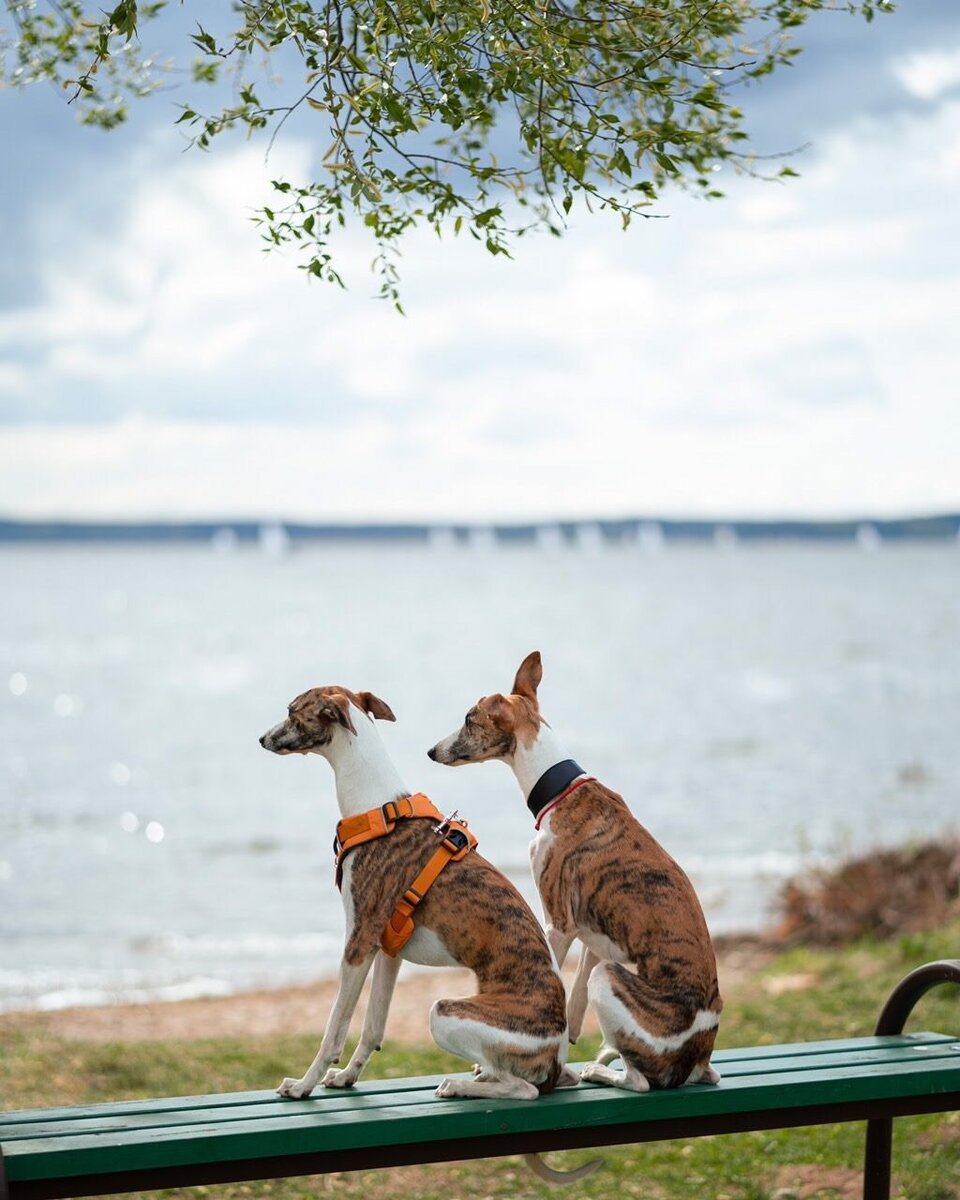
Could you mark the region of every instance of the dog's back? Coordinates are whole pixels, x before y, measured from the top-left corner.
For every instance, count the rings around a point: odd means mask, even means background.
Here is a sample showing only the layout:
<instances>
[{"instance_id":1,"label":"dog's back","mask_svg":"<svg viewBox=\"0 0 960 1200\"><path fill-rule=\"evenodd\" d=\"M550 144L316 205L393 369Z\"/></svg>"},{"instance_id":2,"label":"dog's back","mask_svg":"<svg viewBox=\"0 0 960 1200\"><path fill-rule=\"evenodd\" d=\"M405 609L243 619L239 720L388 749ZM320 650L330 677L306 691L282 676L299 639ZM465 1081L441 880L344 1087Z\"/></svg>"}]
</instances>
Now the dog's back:
<instances>
[{"instance_id":1,"label":"dog's back","mask_svg":"<svg viewBox=\"0 0 960 1200\"><path fill-rule=\"evenodd\" d=\"M546 912L557 929L577 930L585 944L609 964L605 980L592 986L607 989L609 1002L621 1005L630 1013L642 1013L642 1036L624 1035L617 1047L652 1083L666 1087L682 1085L701 1063L707 1064L716 1034L716 1020L699 1014L718 1015L722 1008L713 947L699 900L686 874L648 831L633 816L620 796L593 779L582 784L547 815L534 856L534 872Z\"/></svg>"},{"instance_id":2,"label":"dog's back","mask_svg":"<svg viewBox=\"0 0 960 1200\"><path fill-rule=\"evenodd\" d=\"M449 863L416 909L417 933L400 956L414 961L455 962L474 970L479 984L477 995L463 1000L443 1000L438 1005L433 1020L485 1022L513 1032L517 1037L495 1055L509 1061L509 1070L545 1092L552 1089L564 1065L556 1050L566 1042L565 996L543 930L520 893L501 872L475 851L458 861ZM390 837L363 844L350 853L343 886L350 888L355 923L347 939L346 957L361 961L377 941L398 900L434 852L438 841L429 821L417 820L400 822Z\"/></svg>"}]
</instances>

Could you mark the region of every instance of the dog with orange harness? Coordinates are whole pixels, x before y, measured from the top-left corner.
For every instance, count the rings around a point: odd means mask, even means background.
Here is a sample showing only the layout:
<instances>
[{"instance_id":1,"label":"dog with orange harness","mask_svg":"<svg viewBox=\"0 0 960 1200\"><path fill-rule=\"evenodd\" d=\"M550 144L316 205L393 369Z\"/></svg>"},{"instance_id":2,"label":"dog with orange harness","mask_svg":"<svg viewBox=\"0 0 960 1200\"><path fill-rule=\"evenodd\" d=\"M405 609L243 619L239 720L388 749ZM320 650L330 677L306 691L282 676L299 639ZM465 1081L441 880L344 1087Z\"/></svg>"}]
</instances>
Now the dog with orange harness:
<instances>
[{"instance_id":1,"label":"dog with orange harness","mask_svg":"<svg viewBox=\"0 0 960 1200\"><path fill-rule=\"evenodd\" d=\"M337 995L318 1053L303 1077L284 1079L277 1091L283 1096L301 1099L316 1087L347 1088L355 1084L371 1054L380 1047L400 962L470 967L478 979L476 996L438 1001L430 1012L430 1033L441 1048L476 1064L472 1080L445 1079L436 1090L441 1097L469 1096L535 1098L558 1087L576 1085L579 1077L565 1066L568 1043L563 987L541 926L516 888L476 850L476 839L455 814L445 818L423 794L412 794L402 781L374 725L374 719L394 721L390 707L373 694L330 685L305 692L290 704L287 717L260 738L261 746L279 755L318 753L333 766L340 817L335 845L337 881L345 908L346 932ZM338 1067L352 1015L371 966L374 972L369 1003L358 1046L345 1067Z\"/></svg>"}]
</instances>

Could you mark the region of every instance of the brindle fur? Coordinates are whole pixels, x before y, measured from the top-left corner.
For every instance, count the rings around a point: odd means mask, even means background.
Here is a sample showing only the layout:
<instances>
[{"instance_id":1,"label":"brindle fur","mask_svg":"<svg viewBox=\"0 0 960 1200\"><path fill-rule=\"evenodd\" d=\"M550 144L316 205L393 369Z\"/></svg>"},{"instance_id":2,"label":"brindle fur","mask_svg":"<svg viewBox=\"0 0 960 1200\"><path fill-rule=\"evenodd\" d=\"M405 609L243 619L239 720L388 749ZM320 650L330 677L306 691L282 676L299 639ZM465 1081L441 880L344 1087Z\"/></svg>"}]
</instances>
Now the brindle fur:
<instances>
[{"instance_id":1,"label":"brindle fur","mask_svg":"<svg viewBox=\"0 0 960 1200\"><path fill-rule=\"evenodd\" d=\"M630 812L622 798L595 780L572 791L550 814L553 838L545 853L537 885L552 926L562 933L589 930L614 942L633 971L613 962L599 965L608 975L613 993L629 1011L642 1014L642 1028L657 1038L675 1037L690 1027L700 1010L721 1011L714 952L700 904L686 874ZM660 1054L624 1029L615 1046L654 1086L673 1087L683 1084L697 1065L708 1062L717 1032L713 1029L692 1035L678 1050Z\"/></svg>"},{"instance_id":2,"label":"brindle fur","mask_svg":"<svg viewBox=\"0 0 960 1200\"><path fill-rule=\"evenodd\" d=\"M475 971L479 992L471 998L438 1001L431 1013L431 1028L445 1049L462 1054L467 1045L480 1062L474 1082L443 1081L439 1095L519 1095L527 1098L578 1081L564 1068L567 1040L564 990L542 929L516 888L476 851L447 865L416 910L416 930L432 934L437 949L413 952L416 935L398 957L437 961L437 952ZM380 1040L398 964L380 951L380 937L398 901L440 845L430 818L401 819L391 834L357 846L345 859L343 881L348 919L338 995L318 1055L302 1079L284 1079L279 1093L296 1098L308 1094L318 1082L329 1087L351 1086ZM289 706L287 718L260 738L262 746L278 754L318 753L328 758L337 773L338 799L344 806L338 767L350 760L349 805L352 814L407 796L367 718L395 719L388 705L370 693L323 686L301 694ZM375 961L373 989L361 1040L346 1069L335 1070L362 982Z\"/></svg>"},{"instance_id":3,"label":"brindle fur","mask_svg":"<svg viewBox=\"0 0 960 1200\"><path fill-rule=\"evenodd\" d=\"M582 783L546 815L544 830L531 846L536 881L548 923L551 945L565 948L575 936L608 948L618 961L602 959L594 969L590 987L602 982L629 1017L614 1029L604 1028L609 1059L615 1051L653 1086L673 1088L698 1077L710 1078L709 1063L717 1028L691 1029L696 1020L714 1021L722 1009L714 951L700 903L686 874L632 814L622 797L595 780ZM462 728L429 751L435 760L452 765L500 758L512 762L519 748L532 747L546 723L540 715L537 689L543 671L536 651L520 665L511 695L494 694L481 699L469 712ZM658 1049L642 1036L652 1039L682 1039L680 1046Z\"/></svg>"},{"instance_id":4,"label":"brindle fur","mask_svg":"<svg viewBox=\"0 0 960 1200\"><path fill-rule=\"evenodd\" d=\"M470 999L441 1001L441 1012L487 1022L494 1015L497 1027L540 1037L562 1036L566 1029L564 996L543 931L515 886L475 850L462 859L448 864L416 909L416 927L431 930L457 962L475 971L479 995ZM363 962L378 949L382 932L398 900L436 850L440 840L429 819L400 820L391 835L360 845L350 853L353 860L350 886L356 916L346 944L345 956L352 964ZM486 1004L485 995L495 997L495 1005ZM531 1006L529 996L538 996L538 1004Z\"/></svg>"}]
</instances>

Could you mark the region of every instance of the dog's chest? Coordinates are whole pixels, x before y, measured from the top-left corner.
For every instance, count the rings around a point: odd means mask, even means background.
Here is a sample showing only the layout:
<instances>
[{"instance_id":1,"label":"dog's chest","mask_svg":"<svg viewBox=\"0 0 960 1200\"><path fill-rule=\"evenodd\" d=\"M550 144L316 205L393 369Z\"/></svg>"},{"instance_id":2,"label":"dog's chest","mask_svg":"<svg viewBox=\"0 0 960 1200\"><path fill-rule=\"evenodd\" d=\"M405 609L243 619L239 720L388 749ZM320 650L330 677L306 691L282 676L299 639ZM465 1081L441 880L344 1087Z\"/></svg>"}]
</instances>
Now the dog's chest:
<instances>
[{"instance_id":1,"label":"dog's chest","mask_svg":"<svg viewBox=\"0 0 960 1200\"><path fill-rule=\"evenodd\" d=\"M611 854L605 839L597 838L591 822L570 822L564 815L550 812L545 818L530 847L532 873L548 919L556 928L573 932L601 959L622 962L631 961L626 946L612 935L610 916L619 914L618 928L622 923L625 897L610 880Z\"/></svg>"},{"instance_id":2,"label":"dog's chest","mask_svg":"<svg viewBox=\"0 0 960 1200\"><path fill-rule=\"evenodd\" d=\"M576 845L561 825L554 822L554 814L547 815L530 845L531 870L547 917L553 926L560 929L571 929L579 923L577 911L580 891L574 872L571 867L572 853Z\"/></svg>"},{"instance_id":3,"label":"dog's chest","mask_svg":"<svg viewBox=\"0 0 960 1200\"><path fill-rule=\"evenodd\" d=\"M543 872L555 839L549 824L549 817L530 843L529 850L532 874L535 882L539 889L541 876Z\"/></svg>"}]
</instances>

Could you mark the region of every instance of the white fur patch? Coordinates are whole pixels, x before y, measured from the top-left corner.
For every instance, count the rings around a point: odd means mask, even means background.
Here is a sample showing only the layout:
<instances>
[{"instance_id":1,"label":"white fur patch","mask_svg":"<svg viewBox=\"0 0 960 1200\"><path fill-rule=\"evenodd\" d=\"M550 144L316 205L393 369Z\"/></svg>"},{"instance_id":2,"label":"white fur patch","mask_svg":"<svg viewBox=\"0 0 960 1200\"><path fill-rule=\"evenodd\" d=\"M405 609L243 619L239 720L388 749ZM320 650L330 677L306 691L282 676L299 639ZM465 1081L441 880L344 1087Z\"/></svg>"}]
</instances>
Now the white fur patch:
<instances>
[{"instance_id":1,"label":"white fur patch","mask_svg":"<svg viewBox=\"0 0 960 1200\"><path fill-rule=\"evenodd\" d=\"M554 836L550 827L550 818L552 814L548 814L544 823L531 842L529 848L529 853L532 873L535 884L539 887L539 880L543 870L548 852L554 840Z\"/></svg>"},{"instance_id":2,"label":"white fur patch","mask_svg":"<svg viewBox=\"0 0 960 1200\"><path fill-rule=\"evenodd\" d=\"M629 956L621 947L606 935L589 929L578 928L577 935L580 939L597 958L602 961L610 961L622 964L630 962Z\"/></svg>"},{"instance_id":3,"label":"white fur patch","mask_svg":"<svg viewBox=\"0 0 960 1200\"><path fill-rule=\"evenodd\" d=\"M438 935L432 930L423 926L417 926L406 945L398 952L398 956L404 960L421 965L439 967L459 965L458 960L452 956Z\"/></svg>"},{"instance_id":4,"label":"white fur patch","mask_svg":"<svg viewBox=\"0 0 960 1200\"><path fill-rule=\"evenodd\" d=\"M510 764L516 776L526 800L537 782L548 769L569 757L564 751L557 737L551 728L543 724L538 731L535 740L529 745L525 745L519 740Z\"/></svg>"},{"instance_id":5,"label":"white fur patch","mask_svg":"<svg viewBox=\"0 0 960 1200\"><path fill-rule=\"evenodd\" d=\"M436 1003L430 1011L430 1030L437 1044L463 1058L489 1064L488 1054L492 1048L510 1046L533 1052L554 1048L561 1065L565 1065L568 1046L566 1031L561 1035L537 1036L458 1016L443 1015L438 1012ZM531 1006L531 1019L535 1014L535 1006Z\"/></svg>"},{"instance_id":6,"label":"white fur patch","mask_svg":"<svg viewBox=\"0 0 960 1200\"><path fill-rule=\"evenodd\" d=\"M342 817L352 816L399 796L409 792L388 754L373 719L352 705L351 714L356 731L355 736L340 727L335 728L331 742L320 749L320 753L327 758L335 772L338 804Z\"/></svg>"},{"instance_id":7,"label":"white fur patch","mask_svg":"<svg viewBox=\"0 0 960 1200\"><path fill-rule=\"evenodd\" d=\"M598 1014L602 1028L606 1032L616 1027L646 1043L656 1054L663 1054L679 1050L688 1039L701 1031L717 1028L720 1018L719 1013L706 1009L700 1010L687 1028L678 1034L667 1037L659 1037L651 1033L640 1024L636 1015L613 992L608 976L601 966L592 973L588 986L589 999Z\"/></svg>"}]
</instances>

